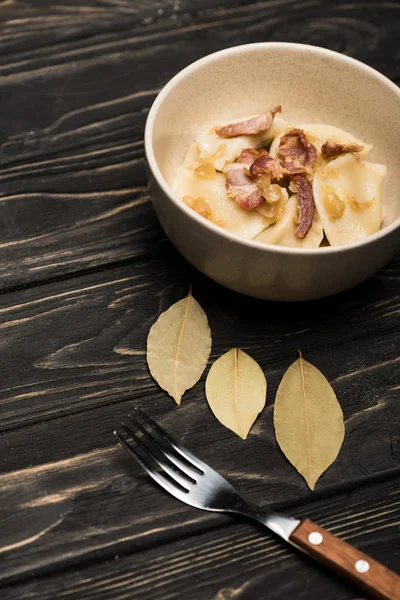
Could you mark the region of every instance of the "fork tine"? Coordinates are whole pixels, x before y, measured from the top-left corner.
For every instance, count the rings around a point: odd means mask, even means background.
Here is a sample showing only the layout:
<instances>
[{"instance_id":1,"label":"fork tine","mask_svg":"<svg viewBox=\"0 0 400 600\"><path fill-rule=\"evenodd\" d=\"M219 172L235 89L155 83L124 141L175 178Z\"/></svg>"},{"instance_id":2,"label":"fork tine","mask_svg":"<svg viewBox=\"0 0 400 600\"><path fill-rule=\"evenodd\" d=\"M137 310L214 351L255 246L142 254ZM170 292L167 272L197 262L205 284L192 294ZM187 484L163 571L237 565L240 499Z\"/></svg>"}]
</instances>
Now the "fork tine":
<instances>
[{"instance_id":1,"label":"fork tine","mask_svg":"<svg viewBox=\"0 0 400 600\"><path fill-rule=\"evenodd\" d=\"M116 431L114 431L114 435L122 446L136 461L153 480L172 495L179 498L179 494L180 490L163 475L157 472L151 465L151 461L147 455L141 450L139 446L135 448L131 445Z\"/></svg>"},{"instance_id":2,"label":"fork tine","mask_svg":"<svg viewBox=\"0 0 400 600\"><path fill-rule=\"evenodd\" d=\"M188 466L187 461L184 461L177 458L171 453L170 448L162 439L156 437L153 433L148 431L140 422L136 417L135 419L131 413L128 417L132 424L141 431L147 440L146 445L148 445L150 451L159 455L165 460L166 459L188 478L189 478L192 483L196 483L195 475L198 475L198 471Z\"/></svg>"},{"instance_id":3,"label":"fork tine","mask_svg":"<svg viewBox=\"0 0 400 600\"><path fill-rule=\"evenodd\" d=\"M189 491L189 487L191 482L188 479L184 478L166 464L154 453L152 449L143 442L132 430L126 423L121 423L121 427L125 430L126 433L134 439L137 445L141 448L142 452L152 459L169 477L171 479L182 488L187 491Z\"/></svg>"},{"instance_id":4,"label":"fork tine","mask_svg":"<svg viewBox=\"0 0 400 600\"><path fill-rule=\"evenodd\" d=\"M169 434L159 425L144 412L139 408L134 407L133 411L142 417L142 418L164 441L171 448L199 471L199 472L204 474L205 470L205 465L195 456L191 452L185 448L177 445L177 443L171 435Z\"/></svg>"}]
</instances>

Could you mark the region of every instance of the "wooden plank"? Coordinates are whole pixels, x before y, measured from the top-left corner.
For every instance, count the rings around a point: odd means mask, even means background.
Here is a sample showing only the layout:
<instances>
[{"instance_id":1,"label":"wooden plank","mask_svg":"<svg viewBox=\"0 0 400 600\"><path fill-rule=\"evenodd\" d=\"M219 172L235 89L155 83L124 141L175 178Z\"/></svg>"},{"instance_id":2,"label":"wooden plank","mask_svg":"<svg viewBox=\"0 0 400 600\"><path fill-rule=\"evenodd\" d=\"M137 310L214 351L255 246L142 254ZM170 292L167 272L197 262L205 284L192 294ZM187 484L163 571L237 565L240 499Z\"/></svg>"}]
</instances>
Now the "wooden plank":
<instances>
[{"instance_id":1,"label":"wooden plank","mask_svg":"<svg viewBox=\"0 0 400 600\"><path fill-rule=\"evenodd\" d=\"M113 547L109 560L86 565L81 564L73 569L36 578L21 584L2 588L2 600L52 600L57 597L84 600L136 599L141 600L171 600L175 598L182 600L222 600L266 598L273 600L285 598L323 598L327 600L360 600L360 595L308 559L290 549L260 526L233 520L210 532L202 532L195 536L185 536L177 543L165 544L132 554L120 553L117 544ZM400 520L399 478L386 482L356 490L351 493L309 503L306 514L311 518L394 570L400 571L400 554L395 548ZM291 513L299 515L299 509L292 508Z\"/></svg>"},{"instance_id":2,"label":"wooden plank","mask_svg":"<svg viewBox=\"0 0 400 600\"><path fill-rule=\"evenodd\" d=\"M336 298L294 307L246 299L215 286L189 267L166 242L153 214L145 188L142 135L147 111L158 90L176 71L202 55L237 43L281 39L326 45L370 63L399 82L399 65L386 59L396 51L399 6L394 3L361 3L284 0L256 2L205 0L200 7L191 0L122 2L118 0L1 3L0 74L0 220L3 236L0 246L0 289L15 292L0 296L2 376L0 380L0 515L2 524L0 585L42 576L25 584L4 588L1 598L132 598L175 598L218 600L265 598L298 597L297 575L306 583L301 594L338 599L355 598L249 524L231 524L229 517L207 514L185 507L155 488L114 444L112 430L134 402L156 417L183 442L226 475L251 499L299 512L299 502L308 516L349 536L390 567L398 569L398 479L385 480L399 473L398 361L399 257L370 281ZM143 352L148 329L159 313L186 293L189 283L209 316L214 336L213 358L237 344L254 355L268 375L269 404L245 443L216 423L204 400L203 381L186 396L179 410L149 377ZM277 449L272 430L272 402L279 380L298 348L329 377L344 408L347 438L336 464L324 475L313 495Z\"/></svg>"},{"instance_id":3,"label":"wooden plank","mask_svg":"<svg viewBox=\"0 0 400 600\"><path fill-rule=\"evenodd\" d=\"M399 361L398 312L398 260L364 285L337 297L296 307L253 300L223 290L186 265L168 245L163 255L153 257L151 281L148 262L139 260L131 267L110 270L3 295L0 309L3 359L0 389L0 461L0 508L3 527L0 551L8 566L0 574L3 583L98 557L146 548L214 527L220 518L185 507L155 488L114 444L112 430L132 406L132 400L160 420L176 437L238 485L242 492L259 502L283 506L335 494L399 472L399 437L398 384L395 368ZM204 398L204 380L186 395L180 408L150 379L145 362L145 341L150 326L160 312L187 292L189 281L209 317L214 339L212 359L236 344L250 352L266 372L269 383L268 406L256 424L245 442L223 427L213 417ZM275 444L272 423L272 403L279 380L301 347L306 358L318 366L333 384L346 417L346 441L334 466L322 477L314 494L308 491L301 477L291 468Z\"/></svg>"},{"instance_id":4,"label":"wooden plank","mask_svg":"<svg viewBox=\"0 0 400 600\"><path fill-rule=\"evenodd\" d=\"M17 141L3 145L4 155L9 158L13 147L18 157L16 166L0 168L0 218L6 229L0 247L0 287L13 287L27 281L35 281L112 263L135 259L156 252L165 238L152 209L143 170L143 144L141 139L144 116L142 110L154 97L154 93L137 92L122 100L80 111L74 111L44 133L38 133L41 143L37 139L24 142L25 154L19 148L21 142ZM29 155L29 146L42 149L43 156ZM82 121L81 111L85 114L86 123ZM110 113L119 115L114 120Z\"/></svg>"},{"instance_id":5,"label":"wooden plank","mask_svg":"<svg viewBox=\"0 0 400 600\"><path fill-rule=\"evenodd\" d=\"M3 22L0 44L0 221L3 233L0 245L0 290L108 264L114 264L151 253L164 237L151 210L145 190L142 135L146 114L157 92L173 74L195 59L227 46L256 41L280 39L324 45L338 49L372 64L397 81L400 75L396 61L386 61L395 47L398 6L391 2L369 6L366 12L362 5L349 4L344 0L327 5L323 0L299 3L295 0L245 3L236 0L227 6L219 0L207 0L200 11L191 0L168 3L160 1L127 3L92 1L83 4L71 0L61 3L13 2L0 5L0 18ZM381 22L387 23L383 36Z\"/></svg>"},{"instance_id":6,"label":"wooden plank","mask_svg":"<svg viewBox=\"0 0 400 600\"><path fill-rule=\"evenodd\" d=\"M379 398L381 388L374 390L375 370L387 373L386 389L395 384L392 366L396 364L399 346L398 329L400 257L368 282L338 297L296 306L258 301L224 290L194 270L166 242L162 252L148 260L139 260L130 266L62 281L2 296L0 304L0 324L4 357L0 387L0 430L35 422L44 418L102 404L102 395L116 394L155 392L159 389L149 376L145 356L146 338L151 325L162 311L186 294L190 283L209 317L214 339L213 357L236 345L250 352L268 372L272 395L283 372L295 357L298 347L324 371L329 379L343 389L344 407L351 415L362 406L374 406ZM364 390L358 382L358 372L368 378L369 388ZM14 365L18 363L18 378Z\"/></svg>"}]
</instances>

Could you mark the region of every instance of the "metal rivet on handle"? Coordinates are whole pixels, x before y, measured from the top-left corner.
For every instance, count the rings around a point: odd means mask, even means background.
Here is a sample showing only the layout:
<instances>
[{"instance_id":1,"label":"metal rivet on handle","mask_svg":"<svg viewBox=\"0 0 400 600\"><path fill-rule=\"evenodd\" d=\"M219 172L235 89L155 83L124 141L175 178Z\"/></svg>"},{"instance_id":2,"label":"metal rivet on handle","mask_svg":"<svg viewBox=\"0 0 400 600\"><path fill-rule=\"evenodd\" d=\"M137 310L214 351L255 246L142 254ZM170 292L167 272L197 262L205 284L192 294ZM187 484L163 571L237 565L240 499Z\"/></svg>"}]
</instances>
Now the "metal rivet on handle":
<instances>
[{"instance_id":1,"label":"metal rivet on handle","mask_svg":"<svg viewBox=\"0 0 400 600\"><path fill-rule=\"evenodd\" d=\"M314 545L319 545L322 543L323 539L322 533L314 531L309 534L308 539L309 542Z\"/></svg>"},{"instance_id":2,"label":"metal rivet on handle","mask_svg":"<svg viewBox=\"0 0 400 600\"><path fill-rule=\"evenodd\" d=\"M355 567L358 572L361 573L365 573L369 570L370 566L368 562L366 560L362 560L360 559L355 563Z\"/></svg>"}]
</instances>

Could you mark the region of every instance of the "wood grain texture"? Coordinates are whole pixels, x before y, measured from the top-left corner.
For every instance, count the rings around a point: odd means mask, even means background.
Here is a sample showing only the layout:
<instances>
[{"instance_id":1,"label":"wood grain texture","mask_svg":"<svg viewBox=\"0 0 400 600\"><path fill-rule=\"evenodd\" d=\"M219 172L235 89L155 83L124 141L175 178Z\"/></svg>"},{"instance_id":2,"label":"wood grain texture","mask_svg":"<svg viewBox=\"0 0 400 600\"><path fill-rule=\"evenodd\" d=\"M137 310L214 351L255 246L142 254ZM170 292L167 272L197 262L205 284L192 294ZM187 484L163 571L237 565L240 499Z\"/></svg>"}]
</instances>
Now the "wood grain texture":
<instances>
[{"instance_id":1,"label":"wood grain texture","mask_svg":"<svg viewBox=\"0 0 400 600\"><path fill-rule=\"evenodd\" d=\"M74 599L255 600L292 600L316 596L332 600L354 600L359 596L255 526L186 507L156 488L116 445L111 432L134 404L146 409L183 442L230 479L249 499L313 518L396 571L400 571L399 534L400 417L398 407L400 256L366 283L337 297L294 307L248 299L218 287L191 268L169 244L154 215L146 189L142 138L146 115L156 95L169 78L193 60L224 47L256 41L279 40L311 43L341 51L369 63L399 84L400 74L397 26L400 8L398 2L298 0L247 1L195 0L25 0L0 3L0 249L0 345L2 365L0 383L0 593L2 600L49 600L61 596ZM232 347L240 347L258 361L268 377L268 404L245 443L220 425L209 410L204 395L204 376L178 409L149 376L144 353L148 330L161 311L186 295L190 284L209 318L214 341L210 362ZM337 461L321 478L313 495L278 450L273 434L272 404L279 381L298 349L327 376L345 412L346 440Z\"/></svg>"},{"instance_id":2,"label":"wood grain texture","mask_svg":"<svg viewBox=\"0 0 400 600\"><path fill-rule=\"evenodd\" d=\"M397 296L390 298L393 271L386 282L382 273L359 288L335 298L309 304L299 315L288 316L288 305L270 304L241 297L223 290L188 267L195 294L209 316L214 335L213 358L236 344L251 352L266 373L270 384L267 408L244 443L214 420L204 397L204 380L188 394L180 408L151 380L146 367L144 351L148 329L160 311L187 292L188 285L183 283L184 265L173 249L169 253L152 260L155 276L150 285L140 285L139 268L133 276L131 266L3 295L3 353L18 358L18 378L15 372L15 359L2 368L0 454L3 474L0 489L3 523L2 544L8 567L0 576L2 582L48 571L56 566L112 554L118 548L133 551L178 539L182 530L188 535L216 526L217 516L187 508L155 488L139 471L132 477L132 464L114 445L112 430L134 403L150 412L184 443L228 477L257 502L284 506L343 491L399 472L399 422L396 365L398 361ZM345 413L347 437L337 461L321 479L314 497L277 448L272 427L272 401L279 381L299 345L309 359L325 372L333 385ZM262 310L273 310L275 319L260 332L260 320L253 317ZM360 329L361 307L371 312L367 327ZM362 355L354 358L354 345L365 348ZM384 289L386 301L379 303ZM346 310L346 323L340 316ZM26 342L32 337L36 344Z\"/></svg>"},{"instance_id":3,"label":"wood grain texture","mask_svg":"<svg viewBox=\"0 0 400 600\"><path fill-rule=\"evenodd\" d=\"M2 92L0 99L0 217L5 235L0 245L0 290L129 259L156 251L158 241L164 239L147 201L143 163L143 132L146 115L157 92L175 73L192 61L210 52L241 43L280 39L322 45L364 60L396 81L400 81L396 24L399 17L399 4L391 2L367 2L368 9L364 11L362 2L352 4L343 0L328 4L322 0L275 0L264 2L246 2L235 0L226 5L219 0L204 0L199 8L193 0L111 1L90 0L83 5L73 0L65 2L16 2L0 4L0 81Z\"/></svg>"},{"instance_id":4,"label":"wood grain texture","mask_svg":"<svg viewBox=\"0 0 400 600\"><path fill-rule=\"evenodd\" d=\"M74 405L79 410L102 403L102 395L160 390L149 376L145 358L145 343L149 329L160 313L177 300L186 296L189 284L193 283L193 292L208 315L214 338L212 359L237 344L252 355L268 373L273 395L283 371L296 355L299 346L309 361L320 367L334 386L351 426L359 417L355 415L363 406L379 412L395 403L397 381L394 368L398 360L398 319L399 303L397 262L361 286L337 297L289 309L287 304L267 303L239 296L221 288L190 268L168 245L162 255L152 257L153 276L149 281L147 261L138 261L133 265L62 281L4 295L0 306L0 328L3 332L2 347L9 359L3 366L0 394L1 429L32 423L43 418L71 411ZM265 313L274 315L272 320L260 322ZM363 350L362 354L354 351L355 339ZM190 394L202 395L204 390L195 388ZM17 356L19 367L17 380L14 361ZM388 395L387 403L381 393Z\"/></svg>"},{"instance_id":5,"label":"wood grain texture","mask_svg":"<svg viewBox=\"0 0 400 600\"><path fill-rule=\"evenodd\" d=\"M243 492L259 503L285 506L325 495L332 495L399 473L399 440L398 383L395 369L398 362L398 299L392 267L356 289L334 298L310 303L288 315L288 304L267 303L243 297L222 289L193 270L171 248L161 256L153 257L154 276L150 282L139 266L114 269L7 294L0 309L3 353L11 358L4 365L0 390L1 456L0 501L3 519L2 544L8 568L0 574L3 583L99 556L109 557L113 552L131 552L179 539L182 531L191 536L215 526L220 517L188 508L156 489L148 479L134 467L115 445L111 431L134 404L146 409L185 444L238 485ZM215 340L211 360L237 344L251 353L265 371L270 385L266 409L253 428L246 443L215 421L204 397L204 380L187 394L180 409L149 377L144 352L148 329L161 311L187 293L190 280L194 294L208 314ZM279 451L273 434L272 403L279 381L298 348L329 377L344 410L347 436L339 458L321 479L313 496ZM257 315L271 311L275 317L261 326ZM354 347L363 348L363 354L355 353ZM363 310L371 314L366 324Z\"/></svg>"},{"instance_id":6,"label":"wood grain texture","mask_svg":"<svg viewBox=\"0 0 400 600\"><path fill-rule=\"evenodd\" d=\"M321 568L316 568L313 561L295 552L273 536L264 527L234 519L224 523L224 518L217 517L218 528L187 537L182 529L179 541L162 544L134 553L124 553L120 547L114 547L107 560L79 564L56 574L44 575L21 584L2 588L2 599L7 600L52 600L57 597L106 600L136 598L166 600L178 599L183 600L253 600L260 598L271 600L317 598L328 600L360 600L360 594ZM393 569L400 568L400 553L396 544L400 519L399 496L399 478L387 482L369 486L366 498L366 487L335 497L311 502L306 506L290 509L291 514L299 516L302 510L335 533Z\"/></svg>"}]
</instances>

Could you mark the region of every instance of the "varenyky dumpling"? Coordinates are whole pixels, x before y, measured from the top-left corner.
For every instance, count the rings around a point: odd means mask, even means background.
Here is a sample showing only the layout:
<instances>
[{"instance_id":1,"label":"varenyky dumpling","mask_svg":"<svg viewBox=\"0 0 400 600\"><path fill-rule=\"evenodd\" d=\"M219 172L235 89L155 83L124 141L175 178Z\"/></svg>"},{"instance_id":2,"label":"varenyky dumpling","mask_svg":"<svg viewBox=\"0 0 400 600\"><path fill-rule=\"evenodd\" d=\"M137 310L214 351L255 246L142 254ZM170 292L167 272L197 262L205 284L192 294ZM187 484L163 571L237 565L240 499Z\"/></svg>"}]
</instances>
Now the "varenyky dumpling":
<instances>
[{"instance_id":1,"label":"varenyky dumpling","mask_svg":"<svg viewBox=\"0 0 400 600\"><path fill-rule=\"evenodd\" d=\"M297 209L298 199L295 193L289 199L285 206L281 217L276 224L270 226L253 239L258 242L283 246L302 248L316 248L320 246L324 235L322 224L317 211L314 212L313 222L311 227L307 234L304 238L299 238L296 234L298 207Z\"/></svg>"},{"instance_id":2,"label":"varenyky dumpling","mask_svg":"<svg viewBox=\"0 0 400 600\"><path fill-rule=\"evenodd\" d=\"M257 211L244 211L227 195L225 175L217 172L211 164L206 163L193 171L182 166L178 170L173 185L173 190L180 199L206 219L246 239L251 239L263 230L272 220Z\"/></svg>"},{"instance_id":3,"label":"varenyky dumpling","mask_svg":"<svg viewBox=\"0 0 400 600\"><path fill-rule=\"evenodd\" d=\"M382 181L386 171L386 166L360 160L355 154L349 154L339 157L318 168L314 176L313 184L314 200L327 238L331 246L347 244L364 238L380 229L382 218L382 196L381 191Z\"/></svg>"},{"instance_id":4,"label":"varenyky dumpling","mask_svg":"<svg viewBox=\"0 0 400 600\"><path fill-rule=\"evenodd\" d=\"M304 131L308 139L316 148L320 153L322 145L327 141L330 141L343 144L350 144L354 143L362 145L364 149L358 154L364 158L372 148L372 145L364 142L358 139L348 132L331 125L319 124L303 124L298 126L299 129ZM283 130L281 130L271 145L270 152L271 156L276 157L276 153L279 146L281 136L288 130L288 126Z\"/></svg>"},{"instance_id":5,"label":"varenyky dumpling","mask_svg":"<svg viewBox=\"0 0 400 600\"><path fill-rule=\"evenodd\" d=\"M366 162L365 158L372 146L361 141L348 132L330 125L314 124L292 125L276 114L281 112L281 105L263 113L243 120L233 121L200 134L190 147L183 164L178 170L172 188L179 198L204 218L242 237L263 243L302 248L317 248L325 240L331 245L341 245L362 239L379 230L382 222L382 203L381 188L386 169L384 165Z\"/></svg>"},{"instance_id":6,"label":"varenyky dumpling","mask_svg":"<svg viewBox=\"0 0 400 600\"><path fill-rule=\"evenodd\" d=\"M255 135L242 135L234 137L221 137L216 133L214 128L199 135L196 140L190 147L183 164L186 168L193 169L199 165L206 162L212 164L216 170L222 171L226 163L233 163L244 148L255 148L267 145L283 130L287 127L287 123L282 117L275 117L271 126L268 130Z\"/></svg>"},{"instance_id":7,"label":"varenyky dumpling","mask_svg":"<svg viewBox=\"0 0 400 600\"><path fill-rule=\"evenodd\" d=\"M299 128L304 130L308 138L315 146L320 153L321 147L326 141L330 141L342 144L350 144L354 143L362 145L363 149L357 154L364 158L372 148L372 144L368 144L361 140L360 140L348 132L334 126L322 124L304 124L299 126Z\"/></svg>"}]
</instances>

